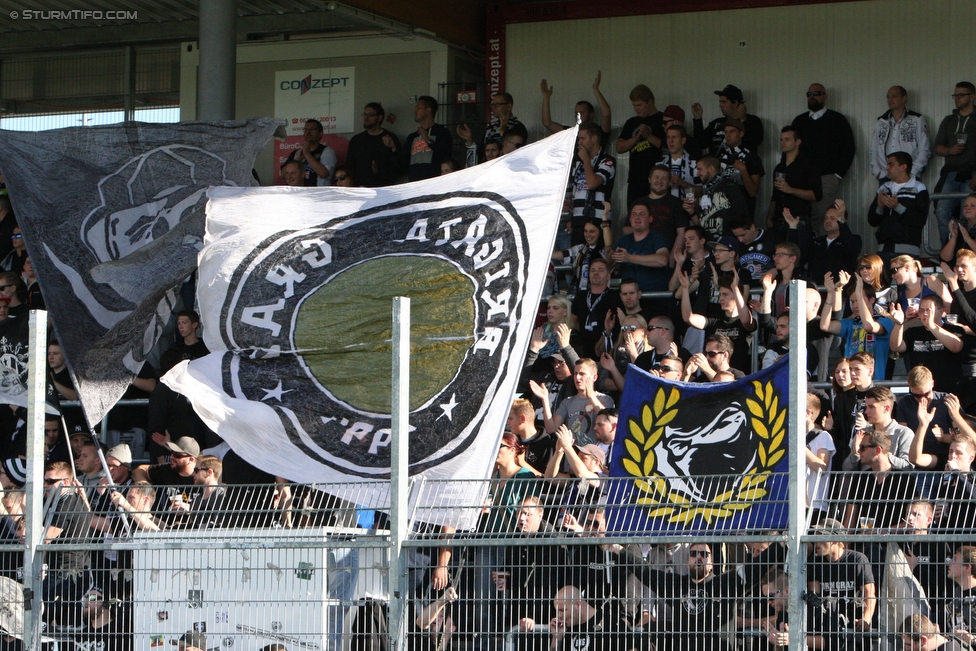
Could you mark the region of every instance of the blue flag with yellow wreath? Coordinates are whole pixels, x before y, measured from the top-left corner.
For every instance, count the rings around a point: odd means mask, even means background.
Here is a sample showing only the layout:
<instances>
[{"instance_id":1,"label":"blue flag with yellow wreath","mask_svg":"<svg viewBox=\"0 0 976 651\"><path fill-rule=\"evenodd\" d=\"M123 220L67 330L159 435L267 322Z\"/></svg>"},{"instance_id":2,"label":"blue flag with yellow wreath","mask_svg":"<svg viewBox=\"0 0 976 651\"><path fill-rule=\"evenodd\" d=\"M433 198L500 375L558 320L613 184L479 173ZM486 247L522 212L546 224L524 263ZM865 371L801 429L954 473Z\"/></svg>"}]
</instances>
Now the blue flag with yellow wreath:
<instances>
[{"instance_id":1,"label":"blue flag with yellow wreath","mask_svg":"<svg viewBox=\"0 0 976 651\"><path fill-rule=\"evenodd\" d=\"M610 461L610 474L617 479L610 494L609 531L707 533L781 528L786 527L788 490L788 424L789 372L788 355L769 368L731 383L686 383L669 381L630 366L621 402L616 441Z\"/></svg>"}]
</instances>

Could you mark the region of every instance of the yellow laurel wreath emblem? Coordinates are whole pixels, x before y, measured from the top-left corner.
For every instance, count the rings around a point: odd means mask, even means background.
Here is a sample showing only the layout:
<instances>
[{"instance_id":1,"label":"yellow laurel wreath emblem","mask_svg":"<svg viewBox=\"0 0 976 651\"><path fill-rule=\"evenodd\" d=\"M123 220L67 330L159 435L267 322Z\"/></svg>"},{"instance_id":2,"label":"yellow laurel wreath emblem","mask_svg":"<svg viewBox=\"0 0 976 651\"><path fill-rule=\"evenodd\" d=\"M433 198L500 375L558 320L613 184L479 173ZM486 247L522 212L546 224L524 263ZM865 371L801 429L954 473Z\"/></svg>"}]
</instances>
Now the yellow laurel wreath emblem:
<instances>
[{"instance_id":1,"label":"yellow laurel wreath emblem","mask_svg":"<svg viewBox=\"0 0 976 651\"><path fill-rule=\"evenodd\" d=\"M746 405L752 427L760 439L757 452L759 464L734 481L733 488L718 495L710 503L697 503L671 488L669 478L658 474L654 449L664 433L664 428L676 417L681 394L677 387L659 388L653 401L643 405L639 418L629 418L627 425L630 437L624 440L625 452L622 464L627 473L636 478L634 483L638 496L634 503L648 508L647 517L666 519L668 523L687 524L699 517L709 524L750 508L769 493L765 486L775 466L786 453L787 409L780 405L780 394L770 382L753 381L754 397L747 398Z\"/></svg>"}]
</instances>

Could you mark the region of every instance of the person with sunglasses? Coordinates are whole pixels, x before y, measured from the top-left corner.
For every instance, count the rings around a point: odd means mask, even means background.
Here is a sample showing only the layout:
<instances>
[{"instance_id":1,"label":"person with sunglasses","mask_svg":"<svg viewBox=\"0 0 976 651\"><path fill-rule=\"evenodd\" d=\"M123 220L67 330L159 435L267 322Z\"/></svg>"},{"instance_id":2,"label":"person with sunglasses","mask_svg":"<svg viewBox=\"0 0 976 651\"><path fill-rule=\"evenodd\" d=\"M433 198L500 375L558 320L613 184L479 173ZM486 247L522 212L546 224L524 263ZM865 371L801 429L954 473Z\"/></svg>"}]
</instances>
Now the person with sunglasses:
<instances>
[{"instance_id":1,"label":"person with sunglasses","mask_svg":"<svg viewBox=\"0 0 976 651\"><path fill-rule=\"evenodd\" d=\"M333 171L333 185L339 187L357 187L359 184L357 178L348 164L346 165L338 165Z\"/></svg>"},{"instance_id":2,"label":"person with sunglasses","mask_svg":"<svg viewBox=\"0 0 976 651\"><path fill-rule=\"evenodd\" d=\"M859 429L854 438L851 455L843 462L844 471L858 471L850 476L846 502L843 507L843 524L848 529L884 533L897 527L907 505L918 498L917 477L907 459L908 450L914 437L912 431L891 421L890 411L893 398L888 387L875 387L867 392L865 415L857 420ZM864 544L863 551L871 561L876 576L883 576L884 548L876 543Z\"/></svg>"},{"instance_id":3,"label":"person with sunglasses","mask_svg":"<svg viewBox=\"0 0 976 651\"><path fill-rule=\"evenodd\" d=\"M0 263L0 268L6 271L15 273L19 277L23 269L24 262L27 257L26 245L20 227L15 227L10 237L12 248L6 256Z\"/></svg>"},{"instance_id":4,"label":"person with sunglasses","mask_svg":"<svg viewBox=\"0 0 976 651\"><path fill-rule=\"evenodd\" d=\"M890 270L892 279L898 287L898 302L905 317L908 328L919 324L918 313L921 299L934 294L940 296L944 303L951 303L951 293L936 275L923 276L921 261L909 255L900 255L890 260Z\"/></svg>"},{"instance_id":5,"label":"person with sunglasses","mask_svg":"<svg viewBox=\"0 0 976 651\"><path fill-rule=\"evenodd\" d=\"M730 620L735 618L737 604L743 595L744 585L734 568L720 574L716 572L716 567L721 565L721 559L716 557L721 546L705 542L693 542L688 549L687 572L666 572L664 567L639 564L630 568L641 582L656 593L660 601L671 613L671 620L657 622L657 631L654 637L657 651L727 651L731 648L725 627ZM659 606L659 613L665 609Z\"/></svg>"},{"instance_id":6,"label":"person with sunglasses","mask_svg":"<svg viewBox=\"0 0 976 651\"><path fill-rule=\"evenodd\" d=\"M684 362L691 358L691 353L678 343L675 339L675 325L671 318L666 316L657 316L650 319L647 326L645 351L634 360L635 365L643 370L650 371L664 362L665 358L677 357L682 364L682 371Z\"/></svg>"},{"instance_id":7,"label":"person with sunglasses","mask_svg":"<svg viewBox=\"0 0 976 651\"><path fill-rule=\"evenodd\" d=\"M55 462L46 464L44 474L45 502L49 509L43 521L49 523L44 531L44 541L49 544L83 544L91 539L91 511L83 490L74 478L69 464L65 462ZM93 586L93 577L90 570L91 558L89 549L50 552L46 557L49 570L43 585L44 599L46 605L45 620L49 626L75 626L80 623L81 611L81 596Z\"/></svg>"},{"instance_id":8,"label":"person with sunglasses","mask_svg":"<svg viewBox=\"0 0 976 651\"><path fill-rule=\"evenodd\" d=\"M949 445L946 437L954 426L949 404L950 393L937 390L933 372L926 365L917 365L910 369L907 375L909 393L899 398L895 404L894 416L899 423L918 433L920 422L918 418L919 405L924 404L931 413L929 417L929 425L923 433L918 452L933 456L938 462L938 468L944 465L948 453ZM920 465L910 452L909 459L915 466L928 467L928 463ZM954 399L958 407L958 398ZM966 411L960 411L964 416Z\"/></svg>"},{"instance_id":9,"label":"person with sunglasses","mask_svg":"<svg viewBox=\"0 0 976 651\"><path fill-rule=\"evenodd\" d=\"M951 114L944 118L940 124L934 142L936 155L945 159L935 191L948 193L976 191L976 116L973 111L976 107L976 85L968 81L956 83L952 97L955 107ZM936 214L940 235L943 243L947 240L949 235L949 223L959 204L959 199L939 200L936 207Z\"/></svg>"},{"instance_id":10,"label":"person with sunglasses","mask_svg":"<svg viewBox=\"0 0 976 651\"><path fill-rule=\"evenodd\" d=\"M806 95L808 110L793 118L792 125L798 129L804 142L804 153L813 160L821 175L822 198L812 204L810 225L815 235L824 235L823 220L827 210L834 205L840 184L848 172L854 160L856 149L853 131L847 118L839 112L827 108L828 96L825 86L814 82L808 88Z\"/></svg>"}]
</instances>

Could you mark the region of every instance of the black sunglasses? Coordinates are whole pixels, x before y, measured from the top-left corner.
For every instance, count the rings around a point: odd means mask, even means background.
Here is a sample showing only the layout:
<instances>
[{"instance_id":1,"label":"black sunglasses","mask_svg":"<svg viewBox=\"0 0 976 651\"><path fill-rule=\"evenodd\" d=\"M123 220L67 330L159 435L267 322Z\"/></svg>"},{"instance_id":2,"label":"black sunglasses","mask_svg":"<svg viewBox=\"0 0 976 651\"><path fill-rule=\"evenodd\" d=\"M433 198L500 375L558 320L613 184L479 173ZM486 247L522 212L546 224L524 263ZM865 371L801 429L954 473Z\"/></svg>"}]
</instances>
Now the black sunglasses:
<instances>
[{"instance_id":1,"label":"black sunglasses","mask_svg":"<svg viewBox=\"0 0 976 651\"><path fill-rule=\"evenodd\" d=\"M826 94L824 91L808 91L806 94L807 97L811 97L822 96Z\"/></svg>"}]
</instances>

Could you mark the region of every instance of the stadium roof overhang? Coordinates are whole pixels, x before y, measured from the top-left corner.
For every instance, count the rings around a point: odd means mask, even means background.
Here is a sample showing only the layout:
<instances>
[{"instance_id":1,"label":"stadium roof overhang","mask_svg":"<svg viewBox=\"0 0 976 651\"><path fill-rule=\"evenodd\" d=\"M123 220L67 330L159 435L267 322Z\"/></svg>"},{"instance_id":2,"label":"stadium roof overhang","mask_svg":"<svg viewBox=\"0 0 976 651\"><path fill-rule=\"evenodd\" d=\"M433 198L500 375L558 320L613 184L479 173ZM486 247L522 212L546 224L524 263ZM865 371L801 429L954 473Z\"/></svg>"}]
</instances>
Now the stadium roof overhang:
<instances>
[{"instance_id":1,"label":"stadium roof overhang","mask_svg":"<svg viewBox=\"0 0 976 651\"><path fill-rule=\"evenodd\" d=\"M238 0L238 41L280 40L355 34L389 34L406 40L420 36L437 39L476 53L483 51L487 0L426 0L422 2L397 0L357 0L353 2L338 2L334 0ZM0 55L53 53L57 51L125 46L156 45L197 40L199 35L199 0L87 0L82 10L74 0L32 0L27 8L21 0L0 0Z\"/></svg>"}]
</instances>

